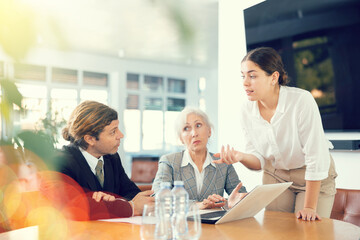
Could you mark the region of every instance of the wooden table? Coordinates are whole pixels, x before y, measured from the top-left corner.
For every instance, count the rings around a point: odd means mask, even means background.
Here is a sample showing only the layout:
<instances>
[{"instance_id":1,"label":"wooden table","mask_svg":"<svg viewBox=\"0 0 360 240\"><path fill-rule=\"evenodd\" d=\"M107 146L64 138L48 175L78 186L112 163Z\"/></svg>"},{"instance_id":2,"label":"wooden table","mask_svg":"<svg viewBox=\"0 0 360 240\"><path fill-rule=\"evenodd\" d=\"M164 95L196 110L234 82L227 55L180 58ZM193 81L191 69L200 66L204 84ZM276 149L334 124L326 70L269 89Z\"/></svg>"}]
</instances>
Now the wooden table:
<instances>
[{"instance_id":1,"label":"wooden table","mask_svg":"<svg viewBox=\"0 0 360 240\"><path fill-rule=\"evenodd\" d=\"M348 239L355 240L360 240L360 228L352 224L341 221L329 219L322 219L322 221L310 222L303 221L295 218L294 214L290 213L276 212L261 212L254 217L218 225L206 224L202 224L202 234L200 239L208 240L219 239L223 240L230 239L239 239L243 240L250 239L265 239L269 240L274 239L278 240L281 239L287 240L292 239L307 239L316 240L320 239L333 240L339 239L344 240ZM98 240L109 239L140 239L140 226L127 223L119 223L96 221L88 222L72 222L68 224L67 235L66 239L94 239Z\"/></svg>"}]
</instances>

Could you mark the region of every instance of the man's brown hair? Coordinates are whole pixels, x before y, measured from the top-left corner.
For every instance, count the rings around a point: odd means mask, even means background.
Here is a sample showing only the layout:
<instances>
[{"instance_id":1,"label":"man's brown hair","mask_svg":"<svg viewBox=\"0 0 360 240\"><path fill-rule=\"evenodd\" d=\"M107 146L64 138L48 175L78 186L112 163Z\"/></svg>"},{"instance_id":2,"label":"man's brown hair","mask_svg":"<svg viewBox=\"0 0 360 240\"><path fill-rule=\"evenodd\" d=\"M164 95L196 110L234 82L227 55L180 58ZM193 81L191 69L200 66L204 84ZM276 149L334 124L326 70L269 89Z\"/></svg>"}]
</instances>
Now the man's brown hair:
<instances>
[{"instance_id":1,"label":"man's brown hair","mask_svg":"<svg viewBox=\"0 0 360 240\"><path fill-rule=\"evenodd\" d=\"M84 101L75 108L71 115L66 127L63 129L62 134L64 139L86 150L89 144L84 140L84 135L89 135L94 137L98 140L99 135L107 125L108 125L114 120L118 120L118 115L116 111L108 106L104 104L94 101Z\"/></svg>"}]
</instances>

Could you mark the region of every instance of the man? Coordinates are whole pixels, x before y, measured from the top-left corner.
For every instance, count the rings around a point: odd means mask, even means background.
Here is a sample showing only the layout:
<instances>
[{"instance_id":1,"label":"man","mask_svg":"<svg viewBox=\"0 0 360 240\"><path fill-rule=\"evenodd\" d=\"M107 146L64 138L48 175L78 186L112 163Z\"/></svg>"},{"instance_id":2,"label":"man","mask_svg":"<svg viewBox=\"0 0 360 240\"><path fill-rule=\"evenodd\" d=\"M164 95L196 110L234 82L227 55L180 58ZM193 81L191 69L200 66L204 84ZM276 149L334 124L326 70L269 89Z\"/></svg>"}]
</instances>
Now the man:
<instances>
[{"instance_id":1,"label":"man","mask_svg":"<svg viewBox=\"0 0 360 240\"><path fill-rule=\"evenodd\" d=\"M141 192L139 188L130 180L123 169L119 155L117 152L121 140L124 136L118 127L119 123L117 112L113 109L103 104L93 101L85 101L76 107L72 113L66 127L63 130L63 136L65 140L70 141L69 145L62 148L66 156L60 167L60 171L74 179L85 191L104 192L114 196L119 195L129 201L133 208L133 214L137 215L141 215L144 204L153 204L154 198L150 196L154 191L147 191ZM110 197L106 194L99 194L98 199L106 199Z\"/></svg>"}]
</instances>

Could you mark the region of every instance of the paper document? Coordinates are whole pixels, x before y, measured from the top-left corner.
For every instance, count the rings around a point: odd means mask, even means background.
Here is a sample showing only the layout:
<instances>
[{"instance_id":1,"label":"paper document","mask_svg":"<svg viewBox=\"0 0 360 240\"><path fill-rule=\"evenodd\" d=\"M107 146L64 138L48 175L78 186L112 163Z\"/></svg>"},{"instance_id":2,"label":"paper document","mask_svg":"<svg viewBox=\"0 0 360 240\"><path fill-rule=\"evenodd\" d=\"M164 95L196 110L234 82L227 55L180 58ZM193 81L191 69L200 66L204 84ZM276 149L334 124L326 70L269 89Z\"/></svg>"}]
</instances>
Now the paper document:
<instances>
[{"instance_id":1,"label":"paper document","mask_svg":"<svg viewBox=\"0 0 360 240\"><path fill-rule=\"evenodd\" d=\"M121 222L130 223L134 224L141 225L142 219L142 217L140 216L133 216L135 217L125 218L120 218L104 219L98 220L98 221L115 222Z\"/></svg>"}]
</instances>

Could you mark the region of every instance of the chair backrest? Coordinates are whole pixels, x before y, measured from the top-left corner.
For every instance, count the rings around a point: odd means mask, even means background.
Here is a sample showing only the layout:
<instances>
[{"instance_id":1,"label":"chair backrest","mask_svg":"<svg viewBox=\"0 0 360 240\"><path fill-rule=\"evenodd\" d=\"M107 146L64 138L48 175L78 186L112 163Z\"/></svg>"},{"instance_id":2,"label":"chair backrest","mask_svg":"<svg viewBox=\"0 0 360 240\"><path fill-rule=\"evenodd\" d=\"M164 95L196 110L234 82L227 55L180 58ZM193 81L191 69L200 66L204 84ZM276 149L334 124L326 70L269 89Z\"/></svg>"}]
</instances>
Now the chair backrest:
<instances>
[{"instance_id":1,"label":"chair backrest","mask_svg":"<svg viewBox=\"0 0 360 240\"><path fill-rule=\"evenodd\" d=\"M330 218L340 220L354 224L358 226L360 226L360 190L340 189L338 188L336 193L333 207L332 212Z\"/></svg>"},{"instance_id":2,"label":"chair backrest","mask_svg":"<svg viewBox=\"0 0 360 240\"><path fill-rule=\"evenodd\" d=\"M141 161L137 160L139 161L133 161L132 163L132 167L131 180L136 183L152 183L156 175L158 167L158 161Z\"/></svg>"}]
</instances>

